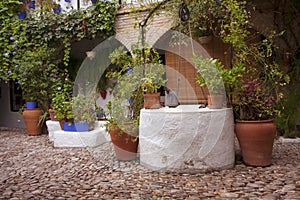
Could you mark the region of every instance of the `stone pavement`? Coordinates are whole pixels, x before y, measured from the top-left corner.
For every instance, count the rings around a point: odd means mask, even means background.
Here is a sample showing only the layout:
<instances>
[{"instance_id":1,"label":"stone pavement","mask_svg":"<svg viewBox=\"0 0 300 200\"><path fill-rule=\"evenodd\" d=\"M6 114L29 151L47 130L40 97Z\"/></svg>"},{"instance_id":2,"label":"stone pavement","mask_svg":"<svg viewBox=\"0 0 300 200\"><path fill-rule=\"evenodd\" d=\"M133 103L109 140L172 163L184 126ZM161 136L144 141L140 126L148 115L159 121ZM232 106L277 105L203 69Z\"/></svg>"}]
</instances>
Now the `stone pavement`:
<instances>
[{"instance_id":1,"label":"stone pavement","mask_svg":"<svg viewBox=\"0 0 300 200\"><path fill-rule=\"evenodd\" d=\"M0 199L53 199L57 200L68 199L165 199L291 199L300 199L300 143L291 142L287 143L276 141L274 148L272 165L268 167L253 167L245 166L238 155L234 169L203 173L189 174L154 172L144 169L137 161L127 162L117 162L114 158L112 147L108 142L99 149L79 148L54 148L47 135L29 137L23 129L12 129L0 128Z\"/></svg>"}]
</instances>

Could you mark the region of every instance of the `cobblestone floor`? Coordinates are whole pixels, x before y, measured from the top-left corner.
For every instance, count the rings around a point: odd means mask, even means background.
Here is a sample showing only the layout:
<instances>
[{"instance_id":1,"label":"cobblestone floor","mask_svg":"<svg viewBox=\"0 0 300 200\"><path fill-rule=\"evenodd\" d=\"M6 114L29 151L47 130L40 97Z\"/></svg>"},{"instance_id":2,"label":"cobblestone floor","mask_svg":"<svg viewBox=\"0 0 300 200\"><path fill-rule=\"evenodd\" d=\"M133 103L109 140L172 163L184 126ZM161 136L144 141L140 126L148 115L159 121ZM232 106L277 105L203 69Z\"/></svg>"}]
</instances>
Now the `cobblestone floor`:
<instances>
[{"instance_id":1,"label":"cobblestone floor","mask_svg":"<svg viewBox=\"0 0 300 200\"><path fill-rule=\"evenodd\" d=\"M274 146L272 165L268 167L253 167L245 166L238 158L233 169L205 173L191 174L184 174L152 172L141 167L137 161L119 163L113 159L113 151L108 151L103 159L89 149L85 148L54 148L47 135L32 137L27 136L24 130L0 128L0 199L53 199L57 200L68 199L191 199L300 199L300 143L284 143L277 141ZM112 148L103 146L108 149Z\"/></svg>"}]
</instances>

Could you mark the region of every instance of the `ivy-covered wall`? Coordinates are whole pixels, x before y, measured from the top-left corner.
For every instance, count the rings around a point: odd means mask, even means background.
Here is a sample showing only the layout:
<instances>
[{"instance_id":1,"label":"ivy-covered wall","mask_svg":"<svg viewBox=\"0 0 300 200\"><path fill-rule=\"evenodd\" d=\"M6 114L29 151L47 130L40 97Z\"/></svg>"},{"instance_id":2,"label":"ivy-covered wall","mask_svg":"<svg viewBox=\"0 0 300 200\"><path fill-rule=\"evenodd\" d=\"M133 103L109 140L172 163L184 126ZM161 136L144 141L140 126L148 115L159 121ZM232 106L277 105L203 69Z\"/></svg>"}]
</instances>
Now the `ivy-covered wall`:
<instances>
[{"instance_id":1,"label":"ivy-covered wall","mask_svg":"<svg viewBox=\"0 0 300 200\"><path fill-rule=\"evenodd\" d=\"M75 61L78 54L76 52L71 55L72 49L72 45L84 40L91 42L98 42L110 36L115 34L114 26L118 5L115 1L99 1L95 4L84 9L72 9L67 12L56 12L57 4L51 0L41 1L37 0L35 4L37 9L32 9L30 4L25 0L26 5L18 0L8 0L0 2L0 21L1 25L0 34L0 74L2 98L0 98L0 104L6 108L1 110L0 126L11 126L15 127L22 123L14 123L21 117L16 117L17 112L11 112L10 108L11 100L10 101L9 83L14 82L18 83L20 88L25 89L30 84L35 82L36 88L29 90L23 90L30 94L33 92L42 94L46 101L50 102L51 95L55 92L51 86L53 78L60 79L64 79L63 73L76 74L76 70L81 63ZM37 73L28 73L38 66L48 70L41 70ZM20 17L21 12L26 12L26 16ZM90 46L83 44L89 50Z\"/></svg>"}]
</instances>

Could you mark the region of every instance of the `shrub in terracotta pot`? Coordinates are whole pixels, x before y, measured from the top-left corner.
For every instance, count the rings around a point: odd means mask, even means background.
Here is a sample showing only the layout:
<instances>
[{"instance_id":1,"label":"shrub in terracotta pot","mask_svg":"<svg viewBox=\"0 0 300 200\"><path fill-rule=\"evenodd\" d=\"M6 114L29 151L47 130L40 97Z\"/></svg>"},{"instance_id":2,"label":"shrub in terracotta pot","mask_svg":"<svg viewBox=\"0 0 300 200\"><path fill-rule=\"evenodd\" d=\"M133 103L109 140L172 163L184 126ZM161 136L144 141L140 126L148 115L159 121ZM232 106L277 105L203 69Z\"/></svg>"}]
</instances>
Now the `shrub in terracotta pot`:
<instances>
[{"instance_id":1,"label":"shrub in terracotta pot","mask_svg":"<svg viewBox=\"0 0 300 200\"><path fill-rule=\"evenodd\" d=\"M105 124L107 130L110 134L112 142L113 143L116 157L117 160L126 161L130 160L134 160L137 158L138 144L138 125L137 121L132 119L128 108L123 100L115 98L109 102L108 106L109 112L106 116L110 116L106 119L109 121Z\"/></svg>"},{"instance_id":2,"label":"shrub in terracotta pot","mask_svg":"<svg viewBox=\"0 0 300 200\"><path fill-rule=\"evenodd\" d=\"M214 109L219 109L227 106L226 102L227 98L228 87L233 84L235 84L236 77L239 75L236 75L244 69L242 68L235 68L229 69L224 66L219 60L211 58L203 58L200 56L194 56L193 59L197 73L196 82L202 87L207 87L209 94L207 95L208 107Z\"/></svg>"}]
</instances>

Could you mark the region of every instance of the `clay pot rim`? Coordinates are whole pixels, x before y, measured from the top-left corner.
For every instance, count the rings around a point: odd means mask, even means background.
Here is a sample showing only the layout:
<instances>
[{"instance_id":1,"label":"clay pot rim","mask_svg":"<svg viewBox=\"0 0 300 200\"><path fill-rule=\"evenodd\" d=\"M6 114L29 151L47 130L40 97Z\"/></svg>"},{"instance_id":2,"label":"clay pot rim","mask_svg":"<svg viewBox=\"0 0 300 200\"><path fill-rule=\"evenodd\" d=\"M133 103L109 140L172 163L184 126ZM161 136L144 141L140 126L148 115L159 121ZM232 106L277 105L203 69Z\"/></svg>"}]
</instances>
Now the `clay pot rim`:
<instances>
[{"instance_id":1,"label":"clay pot rim","mask_svg":"<svg viewBox=\"0 0 300 200\"><path fill-rule=\"evenodd\" d=\"M274 122L274 119L270 119L260 120L242 120L236 119L235 122L238 123L265 123Z\"/></svg>"}]
</instances>

